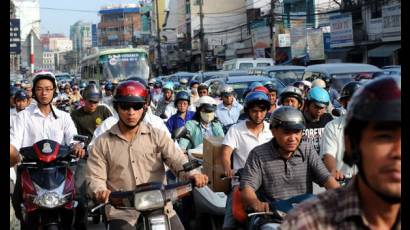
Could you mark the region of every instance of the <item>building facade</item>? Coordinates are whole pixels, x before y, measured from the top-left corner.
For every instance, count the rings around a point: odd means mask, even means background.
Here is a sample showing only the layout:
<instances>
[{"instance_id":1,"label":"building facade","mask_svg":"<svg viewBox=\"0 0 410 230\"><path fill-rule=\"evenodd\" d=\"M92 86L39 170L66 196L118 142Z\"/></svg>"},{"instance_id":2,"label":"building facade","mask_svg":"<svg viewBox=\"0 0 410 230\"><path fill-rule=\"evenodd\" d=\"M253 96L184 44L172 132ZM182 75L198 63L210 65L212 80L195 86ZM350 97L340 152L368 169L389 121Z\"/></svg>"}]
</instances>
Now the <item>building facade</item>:
<instances>
[{"instance_id":1,"label":"building facade","mask_svg":"<svg viewBox=\"0 0 410 230\"><path fill-rule=\"evenodd\" d=\"M72 49L76 52L79 59L83 57L86 53L87 49L92 47L92 24L81 21L79 21L75 23L76 24L70 26L70 39L72 42Z\"/></svg>"},{"instance_id":2,"label":"building facade","mask_svg":"<svg viewBox=\"0 0 410 230\"><path fill-rule=\"evenodd\" d=\"M97 26L99 31L98 36L100 46L124 46L133 45L134 40L135 38L134 34L135 34L141 31L141 24L140 9L138 5L134 4L129 4L125 5L115 5L103 7L99 12L101 19Z\"/></svg>"}]
</instances>

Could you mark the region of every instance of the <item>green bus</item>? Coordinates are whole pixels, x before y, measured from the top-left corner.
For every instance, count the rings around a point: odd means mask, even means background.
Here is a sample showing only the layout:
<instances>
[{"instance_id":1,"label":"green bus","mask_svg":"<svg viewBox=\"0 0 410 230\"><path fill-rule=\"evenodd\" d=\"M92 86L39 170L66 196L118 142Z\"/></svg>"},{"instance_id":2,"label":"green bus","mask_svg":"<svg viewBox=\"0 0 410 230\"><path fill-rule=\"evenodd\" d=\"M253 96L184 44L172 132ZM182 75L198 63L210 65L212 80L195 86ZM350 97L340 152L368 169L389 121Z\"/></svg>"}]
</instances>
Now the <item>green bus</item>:
<instances>
[{"instance_id":1,"label":"green bus","mask_svg":"<svg viewBox=\"0 0 410 230\"><path fill-rule=\"evenodd\" d=\"M103 80L111 81L115 79L119 81L131 77L140 77L147 80L150 75L150 69L149 58L147 50L143 48L112 48L110 49L98 50L94 53L81 59L81 79L89 81L87 82L93 81L98 84Z\"/></svg>"}]
</instances>

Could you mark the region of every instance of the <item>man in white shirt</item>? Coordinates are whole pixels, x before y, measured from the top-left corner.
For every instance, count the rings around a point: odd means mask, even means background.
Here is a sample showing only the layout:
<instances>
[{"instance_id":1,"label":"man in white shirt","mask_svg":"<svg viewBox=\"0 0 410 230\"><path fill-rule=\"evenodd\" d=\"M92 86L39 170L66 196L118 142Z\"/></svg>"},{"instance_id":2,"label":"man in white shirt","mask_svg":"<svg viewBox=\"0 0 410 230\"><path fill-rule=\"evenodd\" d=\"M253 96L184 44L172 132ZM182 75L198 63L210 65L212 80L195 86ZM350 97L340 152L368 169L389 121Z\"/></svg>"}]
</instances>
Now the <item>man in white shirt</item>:
<instances>
[{"instance_id":1,"label":"man in white shirt","mask_svg":"<svg viewBox=\"0 0 410 230\"><path fill-rule=\"evenodd\" d=\"M68 145L74 143L73 138L77 133L74 123L68 113L59 110L51 105L53 98L56 94L56 84L54 74L47 72L40 72L35 76L33 81L34 99L38 102L37 105L32 105L21 111L13 121L10 132L10 158L13 165L20 161L20 156L18 150L23 147L28 147L41 140L46 139L51 139L61 144ZM80 157L83 157L85 153L80 144L73 145L74 154Z\"/></svg>"},{"instance_id":2,"label":"man in white shirt","mask_svg":"<svg viewBox=\"0 0 410 230\"><path fill-rule=\"evenodd\" d=\"M222 143L222 150L221 152L222 162L226 176L232 177L236 171L244 167L250 151L257 146L266 143L272 139L272 133L269 128L269 123L264 120L267 113L270 107L270 102L268 96L261 92L251 92L246 96L244 104L244 112L248 115L249 119L240 122L230 127ZM225 217L223 227L225 229L235 229L239 227L238 223L235 220L232 215L232 209L231 205L232 199L232 194L229 194L227 200ZM232 170L231 157L233 153L233 168ZM239 183L237 182L231 184L236 187Z\"/></svg>"},{"instance_id":3,"label":"man in white shirt","mask_svg":"<svg viewBox=\"0 0 410 230\"><path fill-rule=\"evenodd\" d=\"M327 168L335 178L337 180L341 180L345 178L345 177L350 178L357 173L357 167L355 166L351 167L343 162L344 152L345 151L344 144L344 136L345 120L345 116L341 116L327 123L324 129L322 137L320 144L320 154L324 161L325 165ZM361 82L349 82L343 87L341 91L341 95L339 99L340 104L346 109L351 97L356 90L361 86Z\"/></svg>"}]
</instances>

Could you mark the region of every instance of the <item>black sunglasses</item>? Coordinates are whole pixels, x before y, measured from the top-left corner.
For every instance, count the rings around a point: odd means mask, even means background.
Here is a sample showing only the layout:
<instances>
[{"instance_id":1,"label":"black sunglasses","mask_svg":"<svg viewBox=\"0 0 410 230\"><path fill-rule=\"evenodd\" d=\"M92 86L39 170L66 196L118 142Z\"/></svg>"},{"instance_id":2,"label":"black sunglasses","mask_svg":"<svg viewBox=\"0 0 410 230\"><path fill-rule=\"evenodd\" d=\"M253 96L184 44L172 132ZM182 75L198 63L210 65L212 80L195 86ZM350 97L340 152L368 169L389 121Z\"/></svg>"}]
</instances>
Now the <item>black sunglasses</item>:
<instances>
[{"instance_id":1,"label":"black sunglasses","mask_svg":"<svg viewBox=\"0 0 410 230\"><path fill-rule=\"evenodd\" d=\"M133 110L140 110L142 107L143 109L144 103L119 103L118 106L123 110L130 110L128 109L133 108Z\"/></svg>"}]
</instances>

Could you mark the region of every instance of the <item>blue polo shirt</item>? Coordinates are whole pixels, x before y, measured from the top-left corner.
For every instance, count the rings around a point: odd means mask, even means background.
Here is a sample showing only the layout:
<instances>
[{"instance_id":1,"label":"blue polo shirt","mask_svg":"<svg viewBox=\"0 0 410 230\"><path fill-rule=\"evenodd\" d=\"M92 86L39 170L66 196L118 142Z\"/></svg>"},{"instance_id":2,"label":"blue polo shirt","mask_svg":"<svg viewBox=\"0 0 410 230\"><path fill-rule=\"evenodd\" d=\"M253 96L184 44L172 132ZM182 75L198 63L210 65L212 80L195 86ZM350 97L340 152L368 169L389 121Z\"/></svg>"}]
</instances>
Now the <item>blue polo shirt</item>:
<instances>
[{"instance_id":1,"label":"blue polo shirt","mask_svg":"<svg viewBox=\"0 0 410 230\"><path fill-rule=\"evenodd\" d=\"M185 121L180 115L180 113L177 113L173 115L167 120L166 125L171 134L172 134L173 130L174 130L180 127L184 126L187 121L192 120L195 114L195 112L191 111L187 111Z\"/></svg>"}]
</instances>

